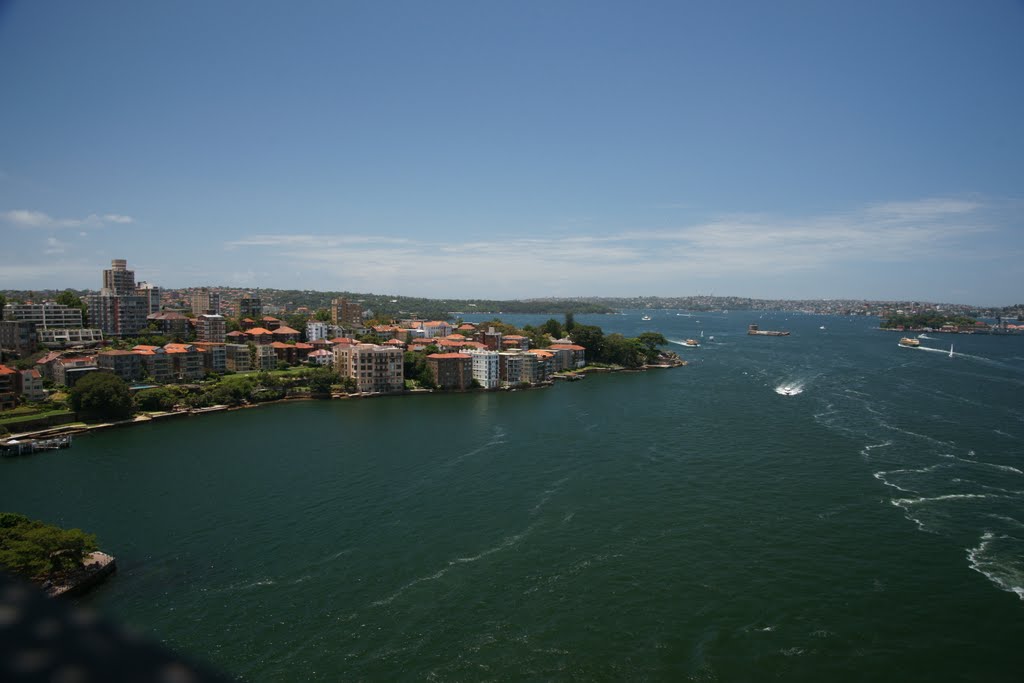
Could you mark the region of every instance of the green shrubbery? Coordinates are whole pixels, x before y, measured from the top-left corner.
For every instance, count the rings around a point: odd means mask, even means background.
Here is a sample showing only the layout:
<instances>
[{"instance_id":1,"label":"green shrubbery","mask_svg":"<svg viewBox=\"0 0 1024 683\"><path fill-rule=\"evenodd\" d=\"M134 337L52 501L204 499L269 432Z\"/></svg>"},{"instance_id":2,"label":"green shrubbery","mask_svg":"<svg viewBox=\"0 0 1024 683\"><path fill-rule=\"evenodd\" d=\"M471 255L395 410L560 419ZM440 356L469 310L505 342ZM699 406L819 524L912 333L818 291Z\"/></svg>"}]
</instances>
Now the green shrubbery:
<instances>
[{"instance_id":1,"label":"green shrubbery","mask_svg":"<svg viewBox=\"0 0 1024 683\"><path fill-rule=\"evenodd\" d=\"M84 557L97 549L95 536L76 529L65 530L15 513L3 512L0 516L0 566L12 573L28 578L37 578L81 567Z\"/></svg>"}]
</instances>

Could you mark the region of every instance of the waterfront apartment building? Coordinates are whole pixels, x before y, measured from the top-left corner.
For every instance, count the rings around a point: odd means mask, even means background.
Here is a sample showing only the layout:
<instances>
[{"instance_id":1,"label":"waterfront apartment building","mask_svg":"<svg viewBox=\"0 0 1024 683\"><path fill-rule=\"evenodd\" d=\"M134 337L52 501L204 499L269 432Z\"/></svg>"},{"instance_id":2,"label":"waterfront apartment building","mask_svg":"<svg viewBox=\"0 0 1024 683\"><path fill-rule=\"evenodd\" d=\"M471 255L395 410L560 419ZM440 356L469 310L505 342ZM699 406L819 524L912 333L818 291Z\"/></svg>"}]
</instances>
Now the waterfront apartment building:
<instances>
[{"instance_id":1,"label":"waterfront apartment building","mask_svg":"<svg viewBox=\"0 0 1024 683\"><path fill-rule=\"evenodd\" d=\"M201 314L196 319L196 337L198 341L225 343L226 327L226 319L222 316L218 314Z\"/></svg>"},{"instance_id":2,"label":"waterfront apartment building","mask_svg":"<svg viewBox=\"0 0 1024 683\"><path fill-rule=\"evenodd\" d=\"M357 391L364 393L386 393L404 390L403 353L401 349L389 346L370 344L337 344L334 349L335 359L335 366L342 378L351 378L355 380Z\"/></svg>"},{"instance_id":3,"label":"waterfront apartment building","mask_svg":"<svg viewBox=\"0 0 1024 683\"><path fill-rule=\"evenodd\" d=\"M466 353L436 353L426 356L426 365L432 374L438 388L453 390L465 390L471 388L473 379L472 366L472 356Z\"/></svg>"},{"instance_id":4,"label":"waterfront apartment building","mask_svg":"<svg viewBox=\"0 0 1024 683\"><path fill-rule=\"evenodd\" d=\"M52 302L45 302L38 304L17 304L11 303L4 306L3 319L7 321L23 321L36 323L37 329L62 328L81 328L83 324L83 318L81 309Z\"/></svg>"},{"instance_id":5,"label":"waterfront apartment building","mask_svg":"<svg viewBox=\"0 0 1024 683\"><path fill-rule=\"evenodd\" d=\"M467 352L471 356L472 370L472 376L484 389L497 389L500 385L499 355L497 351L475 349Z\"/></svg>"},{"instance_id":6,"label":"waterfront apartment building","mask_svg":"<svg viewBox=\"0 0 1024 683\"><path fill-rule=\"evenodd\" d=\"M236 372L245 372L252 369L253 361L253 354L250 348L247 344L225 344L226 362L226 369Z\"/></svg>"},{"instance_id":7,"label":"waterfront apartment building","mask_svg":"<svg viewBox=\"0 0 1024 683\"><path fill-rule=\"evenodd\" d=\"M227 368L227 353L226 344L213 342L198 341L193 344L202 354L204 369L209 372L220 373L224 373Z\"/></svg>"},{"instance_id":8,"label":"waterfront apartment building","mask_svg":"<svg viewBox=\"0 0 1024 683\"><path fill-rule=\"evenodd\" d=\"M154 381L160 383L169 382L174 379L174 369L172 357L162 347L146 345L137 345L131 350L139 356L145 373Z\"/></svg>"},{"instance_id":9,"label":"waterfront apartment building","mask_svg":"<svg viewBox=\"0 0 1024 683\"><path fill-rule=\"evenodd\" d=\"M99 369L111 372L127 382L134 382L140 380L144 374L144 369L141 357L133 351L121 350L111 350L96 354L95 359L96 365Z\"/></svg>"},{"instance_id":10,"label":"waterfront apartment building","mask_svg":"<svg viewBox=\"0 0 1024 683\"><path fill-rule=\"evenodd\" d=\"M169 343L164 346L165 351L171 356L174 376L178 381L187 381L200 379L204 377L205 371L202 353L193 344Z\"/></svg>"}]
</instances>

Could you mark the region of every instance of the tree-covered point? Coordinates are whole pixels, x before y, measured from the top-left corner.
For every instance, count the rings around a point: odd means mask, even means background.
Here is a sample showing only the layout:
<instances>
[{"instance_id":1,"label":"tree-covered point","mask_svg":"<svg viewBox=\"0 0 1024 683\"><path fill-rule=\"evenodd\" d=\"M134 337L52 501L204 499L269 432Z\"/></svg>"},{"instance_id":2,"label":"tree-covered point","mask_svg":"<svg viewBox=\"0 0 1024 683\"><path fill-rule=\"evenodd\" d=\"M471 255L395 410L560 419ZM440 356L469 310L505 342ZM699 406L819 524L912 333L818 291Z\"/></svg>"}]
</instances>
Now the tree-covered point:
<instances>
[{"instance_id":1,"label":"tree-covered point","mask_svg":"<svg viewBox=\"0 0 1024 683\"><path fill-rule=\"evenodd\" d=\"M106 372L93 372L79 379L71 390L70 399L72 409L83 419L88 421L105 420L124 420L130 417L134 409L134 402L127 383L116 375Z\"/></svg>"},{"instance_id":2,"label":"tree-covered point","mask_svg":"<svg viewBox=\"0 0 1024 683\"><path fill-rule=\"evenodd\" d=\"M938 329L948 323L961 327L973 326L977 321L967 316L950 316L935 311L926 313L912 314L903 314L893 315L881 323L880 327L886 329L902 327L907 328L927 328Z\"/></svg>"},{"instance_id":3,"label":"tree-covered point","mask_svg":"<svg viewBox=\"0 0 1024 683\"><path fill-rule=\"evenodd\" d=\"M41 522L16 513L0 512L0 567L14 574L30 579L39 579L80 567L87 554L97 550L96 537L77 529L64 529Z\"/></svg>"}]
</instances>

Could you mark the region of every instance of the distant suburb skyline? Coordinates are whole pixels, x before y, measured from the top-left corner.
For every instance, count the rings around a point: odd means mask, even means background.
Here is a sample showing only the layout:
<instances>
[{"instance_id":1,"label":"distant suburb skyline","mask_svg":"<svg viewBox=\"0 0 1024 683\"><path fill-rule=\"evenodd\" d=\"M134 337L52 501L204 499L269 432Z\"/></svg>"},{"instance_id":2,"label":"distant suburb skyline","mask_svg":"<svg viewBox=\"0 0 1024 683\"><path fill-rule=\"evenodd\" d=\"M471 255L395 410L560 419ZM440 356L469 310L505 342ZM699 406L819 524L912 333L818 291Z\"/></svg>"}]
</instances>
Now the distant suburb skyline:
<instances>
[{"instance_id":1,"label":"distant suburb skyline","mask_svg":"<svg viewBox=\"0 0 1024 683\"><path fill-rule=\"evenodd\" d=\"M1008 0L835 3L561 2L218 3L0 2L0 289L97 288L112 258L125 258L138 278L168 288L209 285L390 293L409 296L506 299L548 296L746 296L768 299L834 298L926 301L998 306L1024 302L1024 3Z\"/></svg>"}]
</instances>

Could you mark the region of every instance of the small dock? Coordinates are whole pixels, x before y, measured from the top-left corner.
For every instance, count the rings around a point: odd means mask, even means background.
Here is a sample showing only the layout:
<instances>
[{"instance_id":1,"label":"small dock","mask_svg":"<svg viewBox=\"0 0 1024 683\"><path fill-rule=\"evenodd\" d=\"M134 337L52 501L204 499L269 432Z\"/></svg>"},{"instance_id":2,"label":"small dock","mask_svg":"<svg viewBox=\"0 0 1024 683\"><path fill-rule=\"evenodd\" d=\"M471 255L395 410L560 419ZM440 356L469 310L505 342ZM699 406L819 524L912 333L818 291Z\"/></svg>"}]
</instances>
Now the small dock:
<instances>
[{"instance_id":1,"label":"small dock","mask_svg":"<svg viewBox=\"0 0 1024 683\"><path fill-rule=\"evenodd\" d=\"M7 457L26 455L41 451L54 450L69 448L72 444L72 435L68 434L46 438L18 439L12 439L0 443L0 455Z\"/></svg>"}]
</instances>

